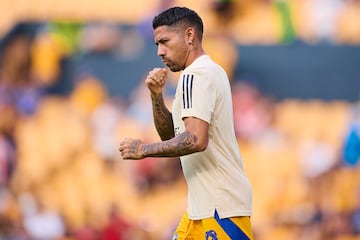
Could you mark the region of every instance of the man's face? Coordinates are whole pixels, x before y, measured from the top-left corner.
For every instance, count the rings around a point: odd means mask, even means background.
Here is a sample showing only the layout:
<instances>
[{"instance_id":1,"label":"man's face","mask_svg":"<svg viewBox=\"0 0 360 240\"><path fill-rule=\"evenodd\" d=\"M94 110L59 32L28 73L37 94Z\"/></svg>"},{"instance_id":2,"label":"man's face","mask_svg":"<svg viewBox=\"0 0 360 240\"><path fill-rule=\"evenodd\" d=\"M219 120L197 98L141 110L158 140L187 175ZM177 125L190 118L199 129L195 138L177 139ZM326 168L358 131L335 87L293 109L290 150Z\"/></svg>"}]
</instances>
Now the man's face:
<instances>
[{"instance_id":1,"label":"man's face","mask_svg":"<svg viewBox=\"0 0 360 240\"><path fill-rule=\"evenodd\" d=\"M171 71L176 72L183 70L189 54L189 50L188 45L185 40L185 35L181 28L177 28L166 26L160 26L154 30L154 39L156 44L158 48L157 55L161 58L163 62Z\"/></svg>"}]
</instances>

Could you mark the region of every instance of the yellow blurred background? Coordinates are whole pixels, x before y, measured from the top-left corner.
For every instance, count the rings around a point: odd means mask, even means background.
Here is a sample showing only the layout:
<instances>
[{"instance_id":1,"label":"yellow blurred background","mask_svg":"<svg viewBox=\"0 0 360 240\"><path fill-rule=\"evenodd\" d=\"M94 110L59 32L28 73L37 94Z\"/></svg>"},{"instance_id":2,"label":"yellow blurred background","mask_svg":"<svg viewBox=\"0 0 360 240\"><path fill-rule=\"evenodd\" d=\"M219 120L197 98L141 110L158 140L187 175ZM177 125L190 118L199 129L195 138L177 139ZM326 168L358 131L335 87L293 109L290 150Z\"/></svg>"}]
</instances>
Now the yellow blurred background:
<instances>
[{"instance_id":1,"label":"yellow blurred background","mask_svg":"<svg viewBox=\"0 0 360 240\"><path fill-rule=\"evenodd\" d=\"M262 92L255 85L233 79L236 65L241 64L242 54L237 52L236 45L283 45L300 41L313 46L324 42L340 46L360 46L360 0L257 0L253 1L179 0L96 0L56 1L34 0L0 0L0 59L0 239L70 239L104 239L152 240L171 239L173 231L186 207L186 188L178 160L170 158L123 161L117 151L117 143L124 137L140 138L147 142L159 140L152 122L150 99L141 79L135 83L127 98L110 92L101 76L92 74L91 66L76 74L76 78L68 80L74 84L64 93L56 94L48 90L63 80L63 59L70 59L75 62L88 53L121 53L121 57L132 58L145 48L141 39L148 38L146 25L158 12L168 7L177 5L192 8L202 16L205 26L204 44L207 52L226 69L232 81L235 127L246 171L253 186L253 227L256 240L286 240L319 239L354 240L360 238L360 175L358 161L360 156L358 102L345 99L324 100L320 97L308 99L288 98L278 100ZM40 23L30 38L19 31L9 35L16 25L23 22ZM116 24L138 26L143 35L129 31L122 35L113 29ZM177 73L170 76L167 102L170 106ZM121 81L127 77L125 73L118 76Z\"/></svg>"}]
</instances>

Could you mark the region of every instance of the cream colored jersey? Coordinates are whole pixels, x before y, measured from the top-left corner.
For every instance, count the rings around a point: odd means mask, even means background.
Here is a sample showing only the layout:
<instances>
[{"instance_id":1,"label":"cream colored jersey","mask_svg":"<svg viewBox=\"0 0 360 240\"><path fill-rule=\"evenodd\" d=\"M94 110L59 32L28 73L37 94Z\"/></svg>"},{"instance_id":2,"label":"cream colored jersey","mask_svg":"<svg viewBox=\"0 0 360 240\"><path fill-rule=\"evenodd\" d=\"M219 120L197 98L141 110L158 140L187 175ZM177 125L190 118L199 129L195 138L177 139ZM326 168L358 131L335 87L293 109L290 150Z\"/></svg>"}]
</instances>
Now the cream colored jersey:
<instances>
[{"instance_id":1,"label":"cream colored jersey","mask_svg":"<svg viewBox=\"0 0 360 240\"><path fill-rule=\"evenodd\" d=\"M189 218L195 220L213 217L216 209L221 218L240 216L250 216L252 207L252 192L250 184L247 177L244 172L242 159L239 150L234 130L232 101L231 92L229 81L225 72L220 66L213 62L209 56L203 55L195 60L192 64L185 69L180 76L178 83L175 97L172 108L175 134L177 135L181 133L185 130L183 119L187 117L195 117L207 122L209 125L209 140L207 148L205 151L187 155L180 157L184 175L188 186L188 212Z\"/></svg>"}]
</instances>

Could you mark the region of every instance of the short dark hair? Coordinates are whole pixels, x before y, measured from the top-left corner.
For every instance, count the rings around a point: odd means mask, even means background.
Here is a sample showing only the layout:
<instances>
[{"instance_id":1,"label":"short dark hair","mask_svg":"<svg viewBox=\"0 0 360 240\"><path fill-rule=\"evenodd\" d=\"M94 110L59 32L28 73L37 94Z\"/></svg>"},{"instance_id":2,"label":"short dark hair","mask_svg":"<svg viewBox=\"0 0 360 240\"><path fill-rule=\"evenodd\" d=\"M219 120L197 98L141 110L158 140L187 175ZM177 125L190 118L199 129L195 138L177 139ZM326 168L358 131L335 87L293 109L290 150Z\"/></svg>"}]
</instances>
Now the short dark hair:
<instances>
[{"instance_id":1,"label":"short dark hair","mask_svg":"<svg viewBox=\"0 0 360 240\"><path fill-rule=\"evenodd\" d=\"M172 26L178 24L183 24L187 26L191 26L195 27L200 37L202 37L203 31L203 24L202 20L196 12L188 8L184 7L172 7L162 12L158 15L154 17L153 22L153 28L154 30L159 27L162 26Z\"/></svg>"}]
</instances>

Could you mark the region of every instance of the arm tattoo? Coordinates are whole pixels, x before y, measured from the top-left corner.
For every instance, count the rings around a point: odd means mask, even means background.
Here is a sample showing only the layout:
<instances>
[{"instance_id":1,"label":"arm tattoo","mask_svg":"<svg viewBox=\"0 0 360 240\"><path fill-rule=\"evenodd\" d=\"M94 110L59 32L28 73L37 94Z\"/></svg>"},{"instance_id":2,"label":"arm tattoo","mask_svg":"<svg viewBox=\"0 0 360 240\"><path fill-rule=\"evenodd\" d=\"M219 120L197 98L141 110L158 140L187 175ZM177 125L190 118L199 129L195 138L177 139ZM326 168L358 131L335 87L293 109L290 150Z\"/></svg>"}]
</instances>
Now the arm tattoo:
<instances>
[{"instance_id":1,"label":"arm tattoo","mask_svg":"<svg viewBox=\"0 0 360 240\"><path fill-rule=\"evenodd\" d=\"M153 116L156 129L162 141L167 140L172 138L175 136L174 132L174 128L171 114L165 105L162 94L158 94L160 95L151 95L152 104L153 112Z\"/></svg>"},{"instance_id":2,"label":"arm tattoo","mask_svg":"<svg viewBox=\"0 0 360 240\"><path fill-rule=\"evenodd\" d=\"M151 157L177 157L193 153L198 152L198 140L196 136L190 132L186 131L171 139L166 141L160 142L144 145L144 155Z\"/></svg>"}]
</instances>

